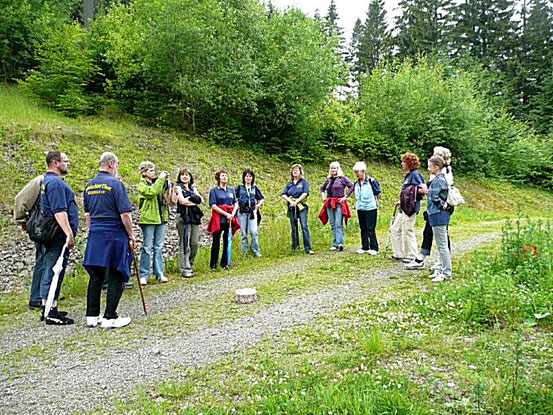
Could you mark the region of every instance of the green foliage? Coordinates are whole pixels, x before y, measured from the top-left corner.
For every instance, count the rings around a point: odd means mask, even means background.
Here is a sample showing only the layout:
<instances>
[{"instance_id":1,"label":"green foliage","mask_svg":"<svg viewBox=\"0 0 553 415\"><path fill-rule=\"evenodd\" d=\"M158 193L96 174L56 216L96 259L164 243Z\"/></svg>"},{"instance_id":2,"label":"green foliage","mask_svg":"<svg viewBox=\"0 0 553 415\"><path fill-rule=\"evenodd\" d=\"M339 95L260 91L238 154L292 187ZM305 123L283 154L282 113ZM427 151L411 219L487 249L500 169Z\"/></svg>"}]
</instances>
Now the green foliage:
<instances>
[{"instance_id":1,"label":"green foliage","mask_svg":"<svg viewBox=\"0 0 553 415\"><path fill-rule=\"evenodd\" d=\"M536 322L551 322L550 313L553 313L553 227L551 223L544 224L540 222L534 223L529 221L523 225L519 218L514 225L509 221L503 230L500 254L493 256L482 254L463 271L463 279L459 284L451 285L431 293L418 300L421 312L426 315L431 314L443 318L465 322L472 326L503 326L516 327L524 321Z\"/></svg>"},{"instance_id":2,"label":"green foliage","mask_svg":"<svg viewBox=\"0 0 553 415\"><path fill-rule=\"evenodd\" d=\"M431 155L435 145L443 145L451 149L454 156L454 167L459 171L502 177L533 183L548 187L552 186L553 159L547 149L551 144L550 140L536 135L528 127L505 112L496 110L491 103L483 99L474 81L475 75L449 67L442 63L423 58L414 66L408 62L396 65L387 65L376 69L361 80L359 101L360 117L358 132L359 139L355 150L374 158L396 160L400 153L408 150L417 152L421 158Z\"/></svg>"},{"instance_id":3,"label":"green foliage","mask_svg":"<svg viewBox=\"0 0 553 415\"><path fill-rule=\"evenodd\" d=\"M98 97L87 92L87 87L98 68L94 63L92 56L92 51L89 45L90 39L86 31L76 24L63 26L57 30L52 31L45 41L37 46L39 64L37 69L32 71L22 84L43 100L54 106L59 110L72 116L94 112L98 104Z\"/></svg>"},{"instance_id":4,"label":"green foliage","mask_svg":"<svg viewBox=\"0 0 553 415\"><path fill-rule=\"evenodd\" d=\"M28 70L34 67L37 63L32 43L42 41L49 31L59 27L70 20L71 11L74 0L3 0L0 4L0 77L5 83L12 82L14 78L19 78Z\"/></svg>"}]
</instances>

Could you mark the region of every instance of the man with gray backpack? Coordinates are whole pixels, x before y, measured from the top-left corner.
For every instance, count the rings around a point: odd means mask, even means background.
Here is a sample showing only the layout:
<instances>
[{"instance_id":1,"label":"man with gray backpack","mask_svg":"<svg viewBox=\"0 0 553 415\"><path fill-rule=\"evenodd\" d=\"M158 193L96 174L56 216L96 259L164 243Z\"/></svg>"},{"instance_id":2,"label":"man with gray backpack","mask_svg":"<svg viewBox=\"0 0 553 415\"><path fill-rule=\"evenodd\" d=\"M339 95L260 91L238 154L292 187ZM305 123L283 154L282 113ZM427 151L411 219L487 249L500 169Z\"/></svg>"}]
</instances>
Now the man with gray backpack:
<instances>
[{"instance_id":1,"label":"man with gray backpack","mask_svg":"<svg viewBox=\"0 0 553 415\"><path fill-rule=\"evenodd\" d=\"M67 174L69 160L66 154L58 151L50 151L46 156L47 170L42 178L36 178L26 186L31 194L36 191L36 180L40 180L40 192L29 212L26 221L21 212L28 208L28 200L23 203L25 198L20 193L16 199L16 207L14 214L16 220L20 222L36 245L36 260L31 287L31 297L30 306L34 306L37 286L39 290L41 313L40 319L48 325L65 325L74 323L73 319L67 317L66 313L57 311L57 299L63 278L70 250L74 245L74 237L78 228L78 210L75 200L74 191L59 177ZM53 268L63 251L64 258L54 295L54 300L48 315L44 316L44 309L53 280L54 274Z\"/></svg>"}]
</instances>

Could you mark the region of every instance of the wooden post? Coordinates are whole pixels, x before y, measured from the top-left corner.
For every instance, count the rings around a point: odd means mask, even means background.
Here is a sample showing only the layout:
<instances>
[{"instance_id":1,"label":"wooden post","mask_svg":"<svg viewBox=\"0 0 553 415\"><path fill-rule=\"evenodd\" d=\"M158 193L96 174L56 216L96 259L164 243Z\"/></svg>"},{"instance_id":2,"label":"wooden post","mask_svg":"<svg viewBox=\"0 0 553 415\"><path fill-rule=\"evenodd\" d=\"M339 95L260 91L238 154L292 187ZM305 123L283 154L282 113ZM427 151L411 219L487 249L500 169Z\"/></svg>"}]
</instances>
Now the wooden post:
<instances>
[{"instance_id":1,"label":"wooden post","mask_svg":"<svg viewBox=\"0 0 553 415\"><path fill-rule=\"evenodd\" d=\"M90 26L90 22L94 17L94 0L83 0L83 24L84 28L88 29Z\"/></svg>"}]
</instances>

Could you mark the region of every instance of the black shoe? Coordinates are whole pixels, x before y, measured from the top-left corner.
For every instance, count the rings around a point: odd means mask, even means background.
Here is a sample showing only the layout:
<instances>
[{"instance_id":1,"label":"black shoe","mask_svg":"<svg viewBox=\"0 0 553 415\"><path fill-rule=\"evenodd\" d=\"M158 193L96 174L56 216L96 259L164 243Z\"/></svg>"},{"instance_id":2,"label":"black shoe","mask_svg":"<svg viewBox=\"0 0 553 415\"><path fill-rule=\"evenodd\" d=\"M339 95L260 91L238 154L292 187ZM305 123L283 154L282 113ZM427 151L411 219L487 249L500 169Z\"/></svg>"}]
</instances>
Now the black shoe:
<instances>
[{"instance_id":1,"label":"black shoe","mask_svg":"<svg viewBox=\"0 0 553 415\"><path fill-rule=\"evenodd\" d=\"M45 324L48 325L69 325L74 324L74 320L68 317L66 317L67 314L63 315L54 308L54 310L53 308L45 319Z\"/></svg>"},{"instance_id":2,"label":"black shoe","mask_svg":"<svg viewBox=\"0 0 553 415\"><path fill-rule=\"evenodd\" d=\"M41 308L40 317L40 321L44 321L44 315L45 307L43 306L39 307ZM56 307L56 312L62 317L66 317L68 314L68 312L64 311L58 311ZM54 307L50 312L51 314L53 309L54 310Z\"/></svg>"},{"instance_id":3,"label":"black shoe","mask_svg":"<svg viewBox=\"0 0 553 415\"><path fill-rule=\"evenodd\" d=\"M42 301L40 300L30 300L28 305L29 309L40 309L42 305Z\"/></svg>"}]
</instances>

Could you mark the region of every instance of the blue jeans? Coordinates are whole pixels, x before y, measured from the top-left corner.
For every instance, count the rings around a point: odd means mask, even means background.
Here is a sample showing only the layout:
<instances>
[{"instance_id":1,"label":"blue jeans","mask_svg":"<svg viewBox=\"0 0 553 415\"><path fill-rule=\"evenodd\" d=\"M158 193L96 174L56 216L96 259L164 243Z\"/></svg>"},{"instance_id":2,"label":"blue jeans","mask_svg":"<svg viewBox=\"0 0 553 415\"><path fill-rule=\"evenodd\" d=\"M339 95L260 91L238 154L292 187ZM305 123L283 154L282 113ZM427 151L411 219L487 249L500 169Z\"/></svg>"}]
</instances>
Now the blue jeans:
<instances>
[{"instance_id":1,"label":"blue jeans","mask_svg":"<svg viewBox=\"0 0 553 415\"><path fill-rule=\"evenodd\" d=\"M47 300L54 273L53 268L61 254L63 247L65 243L65 239L63 239L46 246L47 245L38 244L37 262L42 261L43 267L43 271L40 280L40 298ZM58 280L56 291L54 299L58 298L69 256L69 250L66 249L64 256L63 267Z\"/></svg>"},{"instance_id":2,"label":"blue jeans","mask_svg":"<svg viewBox=\"0 0 553 415\"><path fill-rule=\"evenodd\" d=\"M337 204L336 209L332 210L329 206L326 209L333 235L332 247L337 247L344 244L344 232L342 216L341 206Z\"/></svg>"},{"instance_id":3,"label":"blue jeans","mask_svg":"<svg viewBox=\"0 0 553 415\"><path fill-rule=\"evenodd\" d=\"M452 273L451 266L451 255L450 251L448 247L448 234L447 225L440 226L432 226L432 229L434 236L439 255L439 266L438 270L447 277L451 277Z\"/></svg>"},{"instance_id":4,"label":"blue jeans","mask_svg":"<svg viewBox=\"0 0 553 415\"><path fill-rule=\"evenodd\" d=\"M40 293L40 287L42 276L44 272L44 264L42 252L39 244L35 242L35 247L36 251L35 258L35 264L32 277L30 289L30 301L40 301L41 298Z\"/></svg>"},{"instance_id":5,"label":"blue jeans","mask_svg":"<svg viewBox=\"0 0 553 415\"><path fill-rule=\"evenodd\" d=\"M163 261L162 250L166 233L166 223L157 225L153 224L142 224L140 225L143 235L143 242L141 250L140 263L140 278L148 278L151 264L153 258L153 272L155 277L159 279L164 276L163 271Z\"/></svg>"},{"instance_id":6,"label":"blue jeans","mask_svg":"<svg viewBox=\"0 0 553 415\"><path fill-rule=\"evenodd\" d=\"M302 229L303 241L305 252L308 252L312 250L311 246L310 239L309 231L307 222L308 210L307 206L301 210L297 209L288 209L288 216L290 220L291 227L292 249L295 250L299 247L298 220L298 218Z\"/></svg>"},{"instance_id":7,"label":"blue jeans","mask_svg":"<svg viewBox=\"0 0 553 415\"><path fill-rule=\"evenodd\" d=\"M257 254L260 253L260 250L258 242L258 230L257 217L254 219L250 219L250 213L241 213L239 212L237 216L238 220L240 224L241 240L241 250L245 253L249 250L250 246L248 242L248 232L251 237L251 251Z\"/></svg>"}]
</instances>

